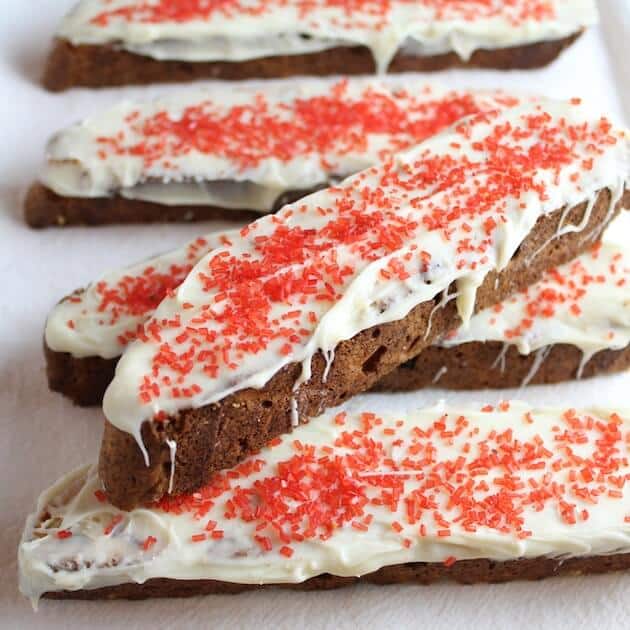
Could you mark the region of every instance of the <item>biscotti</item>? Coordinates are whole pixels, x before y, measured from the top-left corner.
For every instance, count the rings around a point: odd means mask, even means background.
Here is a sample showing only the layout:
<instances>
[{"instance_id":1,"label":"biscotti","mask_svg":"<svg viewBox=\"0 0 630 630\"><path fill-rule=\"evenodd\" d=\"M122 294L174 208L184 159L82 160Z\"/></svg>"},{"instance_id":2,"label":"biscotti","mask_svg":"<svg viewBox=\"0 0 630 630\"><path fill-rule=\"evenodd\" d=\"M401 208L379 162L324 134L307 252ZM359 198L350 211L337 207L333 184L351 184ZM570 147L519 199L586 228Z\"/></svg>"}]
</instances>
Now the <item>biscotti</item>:
<instances>
[{"instance_id":1,"label":"biscotti","mask_svg":"<svg viewBox=\"0 0 630 630\"><path fill-rule=\"evenodd\" d=\"M393 78L378 81L354 78L340 81L307 79L226 90L217 88L184 92L147 103L125 102L57 133L48 144L46 165L25 199L25 219L33 227L89 224L254 218L375 164L394 152L410 147L470 114L516 105L524 99L499 92L451 91L417 78L401 81Z\"/></svg>"},{"instance_id":2,"label":"biscotti","mask_svg":"<svg viewBox=\"0 0 630 630\"><path fill-rule=\"evenodd\" d=\"M103 401L106 422L100 457L100 474L111 502L127 508L162 496L169 487L178 494L202 485L215 470L231 466L279 434L376 383L379 379L479 310L492 305L537 280L547 268L568 261L586 248L588 239L597 237L622 204L628 172L628 135L577 102L546 102L475 115L392 159L251 224L201 260L175 292L164 300L119 362ZM170 479L172 444L178 444L174 478Z\"/></svg>"},{"instance_id":3,"label":"biscotti","mask_svg":"<svg viewBox=\"0 0 630 630\"><path fill-rule=\"evenodd\" d=\"M492 308L473 316L466 330L453 331L379 381L374 388L381 391L409 390L430 386L464 389L513 387L583 378L630 368L630 258L625 247L600 243L574 261L547 272L540 281ZM210 234L194 240L184 247L134 266L109 273L82 291L77 291L60 302L48 316L45 333L45 351L49 386L81 405L99 405L120 356L165 296L181 284L194 264L211 249L220 245L222 235Z\"/></svg>"},{"instance_id":4,"label":"biscotti","mask_svg":"<svg viewBox=\"0 0 630 630\"><path fill-rule=\"evenodd\" d=\"M550 62L583 31L598 20L595 0L548 0L543 3L531 0L456 3L431 0L377 2L365 6L325 0L309 3L295 1L259 0L253 3L231 3L228 10L203 2L136 3L129 0L84 0L62 22L44 74L44 86L55 91L77 86L99 87L103 86L206 78L223 79L265 78L304 75L364 74L373 72L430 71L455 66L467 66L506 69L540 67Z\"/></svg>"},{"instance_id":5,"label":"biscotti","mask_svg":"<svg viewBox=\"0 0 630 630\"><path fill-rule=\"evenodd\" d=\"M531 384L551 383L624 370L630 367L630 261L624 248L610 244L599 245L573 261L550 271L538 282L503 302L474 316L466 328L453 331L416 357L382 379L375 387L380 390L410 390L432 385L457 389L474 389L494 387L519 387Z\"/></svg>"},{"instance_id":6,"label":"biscotti","mask_svg":"<svg viewBox=\"0 0 630 630\"><path fill-rule=\"evenodd\" d=\"M630 344L619 350L600 350L585 360L585 356L579 348L570 344L560 343L545 347L534 353L521 354L515 345L493 342L470 342L447 348L433 345L383 378L373 387L372 391L391 392L411 391L427 387L435 387L456 390L468 390L524 387L528 385L556 384L574 379L581 379L622 372L630 369ZM115 366L111 366L111 375Z\"/></svg>"},{"instance_id":7,"label":"biscotti","mask_svg":"<svg viewBox=\"0 0 630 630\"><path fill-rule=\"evenodd\" d=\"M444 405L389 415L365 406L328 414L279 439L232 470L218 473L194 494L167 498L158 503L125 513L107 502L95 467L76 470L41 495L36 510L28 519L18 553L21 591L35 603L42 595L60 598L140 598L234 592L270 585L310 589L331 588L364 581L380 584L412 582L427 584L446 578L466 583L493 582L620 570L630 568L630 499L625 481L630 474L626 453L630 435L630 409L533 408L525 403L501 402L496 407L464 408Z\"/></svg>"}]
</instances>

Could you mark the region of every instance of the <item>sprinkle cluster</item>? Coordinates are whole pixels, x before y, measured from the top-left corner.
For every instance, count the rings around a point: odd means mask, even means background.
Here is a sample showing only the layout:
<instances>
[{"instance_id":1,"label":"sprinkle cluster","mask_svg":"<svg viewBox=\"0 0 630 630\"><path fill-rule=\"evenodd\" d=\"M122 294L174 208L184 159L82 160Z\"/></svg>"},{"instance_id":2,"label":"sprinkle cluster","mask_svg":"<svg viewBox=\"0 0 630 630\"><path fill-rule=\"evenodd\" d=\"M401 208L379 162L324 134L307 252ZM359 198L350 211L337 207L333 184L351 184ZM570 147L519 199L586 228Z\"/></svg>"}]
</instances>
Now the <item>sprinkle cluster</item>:
<instances>
[{"instance_id":1,"label":"sprinkle cluster","mask_svg":"<svg viewBox=\"0 0 630 630\"><path fill-rule=\"evenodd\" d=\"M601 255L601 243L597 243L588 254L560 267L547 271L539 282L505 301L492 307L493 312L499 314L508 306L517 305L522 316L519 322L511 327L503 329L503 335L507 341L526 336L535 326L537 321L554 319L562 312L578 319L582 314L582 305L591 288L598 285L607 285L620 288L627 285L630 274L630 269L621 252L617 252L611 256L609 265L599 273L593 273L588 260L596 261ZM492 326L497 325L497 317L492 316L488 323ZM449 336L456 337L458 331L453 331ZM608 334L611 339L615 336L612 330Z\"/></svg>"},{"instance_id":2,"label":"sprinkle cluster","mask_svg":"<svg viewBox=\"0 0 630 630\"><path fill-rule=\"evenodd\" d=\"M164 498L156 507L169 513L190 515L199 522L199 532L191 537L193 542L225 537L232 521L249 522L252 539L264 552L275 550L290 557L295 549L291 546L306 540L326 540L342 528L352 527L360 535L374 526L391 528L404 548L427 536L446 538L458 533L476 533L481 527L521 539L530 538L533 515L544 511L564 525L573 526L586 521L603 500L624 501L626 483L630 478L628 455L630 433L621 417L614 412L606 419L569 409L559 413L552 427L528 412L512 412L509 403L501 403L496 411L490 405L481 410L494 415L490 422L453 413L436 415L435 420L416 424L410 420L386 421L370 411L348 417L344 412L329 420L334 425L336 438L330 443L314 445L295 440L291 441L292 456L275 462L273 449L283 442L278 437L264 454L250 458L233 470L216 474L211 483L192 495ZM206 520L211 509L215 520Z\"/></svg>"},{"instance_id":3,"label":"sprinkle cluster","mask_svg":"<svg viewBox=\"0 0 630 630\"><path fill-rule=\"evenodd\" d=\"M513 328L505 331L506 338L510 339L523 335L525 331L532 327L536 318L550 319L556 316L559 310L570 313L574 317L579 317L582 313L580 303L586 295L591 285L609 283L618 287L624 286L630 277L630 269L623 264L621 252L614 255L608 270L608 275L604 274L592 275L579 259L570 263L566 272L556 269L547 273L540 286L536 285L534 291L525 291L523 319ZM598 245L592 251L590 255L594 258L598 257L602 245Z\"/></svg>"},{"instance_id":4,"label":"sprinkle cluster","mask_svg":"<svg viewBox=\"0 0 630 630\"><path fill-rule=\"evenodd\" d=\"M112 154L142 155L147 167L157 162L166 169L173 168L172 158L194 151L228 157L242 166L259 164L272 157L287 159L301 154L318 153L325 169L332 173L331 152L338 156L349 151L364 151L369 134L380 134L387 141L383 154L403 149L436 133L463 117L488 108L488 103L470 92L452 92L440 97L431 98L429 87L414 96L402 89L390 95L367 88L356 98L349 96L347 80L332 85L328 93L319 96L270 106L260 94L253 104L223 111L218 105L207 102L188 107L179 119L164 111L142 120L138 111L132 112L125 123L130 127L114 136L99 138L102 160ZM191 268L207 251L205 239L198 238L188 249L181 262L166 269L144 268L140 274L130 273L115 281L100 281L96 288L98 295L97 310L104 315L99 325L108 326L116 325L122 316L147 315L184 280ZM517 99L501 93L493 93L491 103L510 108L518 103ZM135 325L118 338L122 346L135 339L139 331ZM139 134L143 137L142 141L129 143L124 139ZM84 296L78 294L69 299L82 303ZM68 320L67 325L74 329L76 321ZM91 315L85 309L81 315Z\"/></svg>"},{"instance_id":5,"label":"sprinkle cluster","mask_svg":"<svg viewBox=\"0 0 630 630\"><path fill-rule=\"evenodd\" d=\"M432 99L428 93L412 94L402 89L389 93L368 87L356 97L348 93L348 83L344 80L332 85L327 92L320 95L272 103L262 94L257 94L253 102L227 107L209 100L186 107L182 113L175 115L165 109L145 118L138 110L130 113L126 120L128 127L115 135L99 137L99 156L104 160L113 155L137 156L142 158L145 168L158 165L169 173L178 170L173 160L194 153L216 156L229 160L241 170L257 167L262 162L274 158L286 163L300 156L317 155L324 170L333 173L338 166L334 161L345 155L366 153L371 136L385 136L381 157L408 147L443 129L463 117L478 112L482 107L481 99L468 92L453 92ZM516 99L496 94L496 102L506 106L517 104Z\"/></svg>"},{"instance_id":6,"label":"sprinkle cluster","mask_svg":"<svg viewBox=\"0 0 630 630\"><path fill-rule=\"evenodd\" d=\"M147 266L137 273L132 272L124 274L114 282L98 281L94 288L97 299L95 307L85 304L86 293L78 293L67 298L70 302L86 305L79 314L89 318L98 312L102 317L98 323L102 326L115 326L123 317L137 317L152 312L167 295L172 295L174 291L185 279L196 262L207 250L207 241L200 237L188 245L180 263L173 263L164 269L159 269L152 265ZM118 339L119 343L124 346L135 339L138 332L143 329L139 326L125 331ZM74 330L76 324L74 320L68 320L67 325Z\"/></svg>"},{"instance_id":7,"label":"sprinkle cluster","mask_svg":"<svg viewBox=\"0 0 630 630\"><path fill-rule=\"evenodd\" d=\"M555 120L538 106L522 112L515 124L497 111L477 114L455 127L455 139L447 150L433 151L429 142L412 162L391 161L363 172L339 187L288 206L276 215L261 219L242 230L234 244L203 260L195 270L199 301L187 305L168 319L151 319L137 338L155 348L149 372L142 377L139 390L139 402L147 404L163 395L174 398L191 397L202 389L198 378L213 379L237 371L253 356L267 351L270 357L287 357L306 344L324 313L340 300L351 281L370 263L388 257L376 281L403 283L418 276L429 279L435 255L442 256L445 248L452 252L457 273L478 270L488 263L497 230L506 220L507 207L527 193L546 201L547 190L539 174L544 169L556 178L577 176L593 168L593 159L617 140L607 119L571 126L563 116ZM441 236L440 252L424 251L420 246L422 235L433 232ZM473 151L460 151L467 143Z\"/></svg>"},{"instance_id":8,"label":"sprinkle cluster","mask_svg":"<svg viewBox=\"0 0 630 630\"><path fill-rule=\"evenodd\" d=\"M514 26L530 20L539 21L551 19L556 15L553 0L252 0L156 0L129 3L120 7L105 10L95 16L90 22L96 26L107 27L113 19L134 23L157 24L166 22L185 23L193 21L210 21L218 17L232 19L247 17L264 16L284 8L293 8L301 19L307 19L310 27L319 27L318 17L322 12L333 13L333 24L347 28L381 28L389 22L393 11L402 6L413 6L424 12L419 15L425 20L464 20L472 22L483 18L504 17Z\"/></svg>"}]
</instances>

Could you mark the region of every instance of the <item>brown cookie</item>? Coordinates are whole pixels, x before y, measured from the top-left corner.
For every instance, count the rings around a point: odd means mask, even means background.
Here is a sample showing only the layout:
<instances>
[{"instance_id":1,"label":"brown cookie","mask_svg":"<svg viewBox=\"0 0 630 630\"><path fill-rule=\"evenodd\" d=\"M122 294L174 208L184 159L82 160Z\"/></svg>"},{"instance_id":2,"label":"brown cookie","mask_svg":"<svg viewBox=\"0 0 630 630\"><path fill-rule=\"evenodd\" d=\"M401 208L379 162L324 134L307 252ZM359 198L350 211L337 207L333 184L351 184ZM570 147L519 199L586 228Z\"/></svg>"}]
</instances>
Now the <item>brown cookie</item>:
<instances>
[{"instance_id":1,"label":"brown cookie","mask_svg":"<svg viewBox=\"0 0 630 630\"><path fill-rule=\"evenodd\" d=\"M497 583L519 580L538 580L555 576L575 576L606 573L630 569L630 552L610 555L567 558L556 558L543 557L503 561L484 559L460 560L447 567L444 563L410 563L385 567L375 572L358 577L341 577L325 574L310 579L298 584L248 585L204 579L196 580L181 580L161 578L150 579L141 584L131 583L88 590L49 592L43 596L52 599L78 599L85 600L108 599L126 599L137 600L150 598L177 597L216 594L235 594L250 590L266 588L279 588L308 591L333 589L358 583L368 583L380 585L413 583L421 585L427 585L446 580L451 580L462 584Z\"/></svg>"},{"instance_id":2,"label":"brown cookie","mask_svg":"<svg viewBox=\"0 0 630 630\"><path fill-rule=\"evenodd\" d=\"M312 377L294 393L293 386L301 371L301 364L288 364L260 389L245 389L205 407L185 410L163 422L144 421L140 432L151 462L147 466L136 441L131 435L106 422L100 455L99 472L110 501L120 508L128 509L160 498L168 489L171 470L171 456L166 440L175 440L178 444L172 489L174 493L188 493L205 484L214 471L234 466L239 461L261 448L276 436L292 430L292 401L296 400L300 418L305 421L361 392L370 389L385 375L420 353L437 339L461 323L453 300L434 313L429 327L429 317L441 300L440 296L416 306L404 319L367 329L336 347L334 360L324 383L325 358L319 353L312 360ZM586 202L572 208L564 215L562 208L540 218L503 271L489 273L477 292L476 309L480 310L496 304L540 279L546 270L569 261L587 249L593 242L583 235L597 236L614 214L609 212L611 193L603 189L598 196L584 231L569 233L552 240L563 216L568 223L577 224L588 210ZM626 192L615 210L630 204L630 193ZM537 251L549 241L543 252Z\"/></svg>"}]
</instances>

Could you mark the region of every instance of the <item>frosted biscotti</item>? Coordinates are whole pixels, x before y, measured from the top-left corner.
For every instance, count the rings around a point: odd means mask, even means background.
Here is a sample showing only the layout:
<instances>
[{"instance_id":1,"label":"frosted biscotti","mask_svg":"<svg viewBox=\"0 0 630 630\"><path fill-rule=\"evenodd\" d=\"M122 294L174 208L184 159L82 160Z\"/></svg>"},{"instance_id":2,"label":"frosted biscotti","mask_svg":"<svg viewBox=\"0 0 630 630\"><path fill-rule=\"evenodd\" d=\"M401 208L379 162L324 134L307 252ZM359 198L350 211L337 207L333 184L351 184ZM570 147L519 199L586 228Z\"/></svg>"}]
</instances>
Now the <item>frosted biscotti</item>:
<instances>
[{"instance_id":1,"label":"frosted biscotti","mask_svg":"<svg viewBox=\"0 0 630 630\"><path fill-rule=\"evenodd\" d=\"M185 0L155 0L140 3L134 0L83 0L63 19L43 77L46 88L60 91L77 85L90 87L171 81L187 81L203 78L226 79L266 78L305 75L365 74L374 72L431 71L455 66L512 69L537 68L552 61L588 27L598 22L595 0L502 0L455 2L444 0L392 0L388 2L354 2L322 0L306 3L293 0L260 0L222 4Z\"/></svg>"},{"instance_id":2,"label":"frosted biscotti","mask_svg":"<svg viewBox=\"0 0 630 630\"><path fill-rule=\"evenodd\" d=\"M574 258L596 238L623 203L628 171L628 139L626 133L578 103L547 101L504 110L477 114L384 163L349 178L337 186L313 194L247 226L199 261L183 282L159 307L119 362L104 399L106 423L100 461L100 474L111 502L126 508L163 496L171 481L176 492L186 492L202 485L213 471L231 466L279 434L376 383L383 376L480 311L537 281L545 270ZM182 463L170 481L170 446L176 442Z\"/></svg>"},{"instance_id":3,"label":"frosted biscotti","mask_svg":"<svg viewBox=\"0 0 630 630\"><path fill-rule=\"evenodd\" d=\"M493 582L612 571L630 568L630 500L627 493L630 411L609 409L533 408L521 402L473 408L444 405L393 415L358 406L354 412L329 413L277 440L230 471L218 472L193 495L166 497L160 502L124 512L107 502L95 467L80 469L66 476L41 495L34 513L29 517L19 550L20 589L36 603L39 597L94 599L163 597L232 592L275 585L309 589L330 588L366 581L378 584L413 582L425 584L448 578L466 583Z\"/></svg>"}]
</instances>

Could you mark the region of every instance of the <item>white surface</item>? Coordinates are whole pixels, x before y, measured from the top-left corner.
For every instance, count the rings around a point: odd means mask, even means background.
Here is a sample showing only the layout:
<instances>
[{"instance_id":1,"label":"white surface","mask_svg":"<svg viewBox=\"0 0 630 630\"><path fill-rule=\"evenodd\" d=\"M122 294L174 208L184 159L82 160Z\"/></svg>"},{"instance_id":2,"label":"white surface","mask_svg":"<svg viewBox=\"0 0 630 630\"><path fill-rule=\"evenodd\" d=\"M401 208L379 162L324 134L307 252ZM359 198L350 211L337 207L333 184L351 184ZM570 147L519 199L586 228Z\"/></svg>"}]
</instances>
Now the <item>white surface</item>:
<instances>
[{"instance_id":1,"label":"white surface","mask_svg":"<svg viewBox=\"0 0 630 630\"><path fill-rule=\"evenodd\" d=\"M36 616L16 590L16 545L25 518L40 491L72 467L96 457L101 430L99 410L81 410L47 390L41 349L44 318L56 300L102 271L172 247L200 232L212 229L210 225L149 226L31 231L21 222L21 195L41 164L43 144L52 131L127 95L151 95L166 91L165 87L90 92L83 89L52 96L36 84L55 24L72 0L29 3L3 1L0 23L0 110L2 125L0 161L0 273L5 295L0 304L0 519L0 628L107 628L252 627L296 628L409 627L458 630L471 627L534 628L623 628L630 624L629 575L553 579L544 582L465 587L449 584L426 587L358 587L326 593L257 592L243 595L129 603L43 602ZM583 95L616 118L630 120L630 77L620 58L612 59L607 46L616 47L628 41L630 6L623 0L600 0L604 30L590 32L548 69L531 73L449 72L440 74L439 79L454 86L497 87L543 92L549 96ZM537 404L629 404L630 374L566 385L530 388L521 397ZM503 396L495 392L457 395L430 391L388 398L391 408L428 403L443 395L456 402L474 401L494 402ZM630 220L615 233L627 243L630 236Z\"/></svg>"}]
</instances>

